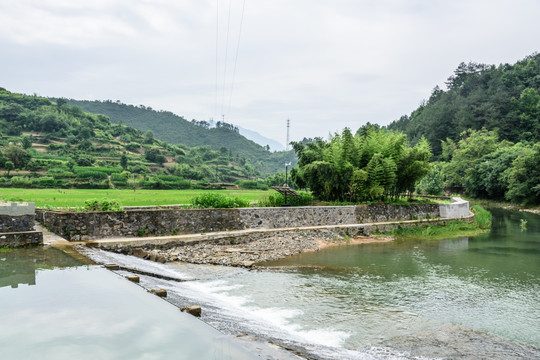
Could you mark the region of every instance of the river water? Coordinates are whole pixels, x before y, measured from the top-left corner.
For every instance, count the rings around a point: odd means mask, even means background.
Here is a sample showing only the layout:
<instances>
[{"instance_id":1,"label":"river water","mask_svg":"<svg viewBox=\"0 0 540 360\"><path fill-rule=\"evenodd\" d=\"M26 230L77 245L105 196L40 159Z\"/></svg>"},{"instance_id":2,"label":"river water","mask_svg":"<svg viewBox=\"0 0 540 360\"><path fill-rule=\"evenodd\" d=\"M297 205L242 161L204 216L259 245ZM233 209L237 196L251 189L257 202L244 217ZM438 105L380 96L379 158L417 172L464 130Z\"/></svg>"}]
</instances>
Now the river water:
<instances>
[{"instance_id":1,"label":"river water","mask_svg":"<svg viewBox=\"0 0 540 360\"><path fill-rule=\"evenodd\" d=\"M168 281L142 276L142 286L167 288L170 300L179 305L202 305L203 320L225 333L255 335L295 350L310 358L337 359L382 359L452 357L456 355L437 348L463 347L471 358L480 357L523 358L540 356L540 313L540 215L491 208L494 216L492 232L475 237L430 241L421 240L339 247L291 257L280 261L264 264L267 268L261 271L250 271L236 268L179 264L157 264L130 257L99 252L91 255L98 261L118 263L189 280L185 282ZM522 219L527 221L526 229L521 226ZM432 339L444 339L440 343Z\"/></svg>"},{"instance_id":2,"label":"river water","mask_svg":"<svg viewBox=\"0 0 540 360\"><path fill-rule=\"evenodd\" d=\"M475 359L540 358L540 238L540 216L532 214L491 208L494 218L491 233L475 237L430 241L421 240L339 247L296 256L266 264L264 270L252 271L238 268L184 264L161 264L89 248L88 255L99 263L113 263L187 281L165 280L150 276L141 276L141 285L146 288L165 288L168 292L167 300L178 306L202 305L203 320L222 332L229 335L247 334L249 338L265 339L311 359L404 359L449 358ZM27 272L10 267L3 276L3 286L22 286L36 282L33 264ZM74 266L67 257L62 257L60 267ZM526 229L521 226L522 219L527 221ZM39 257L34 256L32 262L41 262ZM15 293L4 288L3 294Z\"/></svg>"}]
</instances>

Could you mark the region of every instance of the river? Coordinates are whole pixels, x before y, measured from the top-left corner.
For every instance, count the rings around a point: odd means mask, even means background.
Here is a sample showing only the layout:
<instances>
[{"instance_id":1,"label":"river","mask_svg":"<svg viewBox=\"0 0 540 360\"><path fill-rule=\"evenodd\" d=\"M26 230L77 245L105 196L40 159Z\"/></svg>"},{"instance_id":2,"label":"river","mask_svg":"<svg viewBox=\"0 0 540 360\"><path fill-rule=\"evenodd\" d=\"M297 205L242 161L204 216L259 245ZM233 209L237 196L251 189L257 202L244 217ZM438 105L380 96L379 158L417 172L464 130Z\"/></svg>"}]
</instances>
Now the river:
<instances>
[{"instance_id":1,"label":"river","mask_svg":"<svg viewBox=\"0 0 540 360\"><path fill-rule=\"evenodd\" d=\"M204 320L225 333L235 334L244 333L266 338L313 358L334 359L407 358L447 356L436 349L437 345L423 343L422 339L443 337L455 346L474 346L479 355L491 356L490 351L500 346L511 347L512 341L540 348L540 219L538 215L492 208L493 226L490 233L474 237L431 241L403 241L332 248L317 252L302 254L279 261L265 264L266 270L252 271L235 268L179 264L162 265L117 255L99 253L92 255L102 261L125 262L126 266L143 268L192 280L181 283L143 277L142 286L167 288L171 301L181 305L197 304L203 306ZM515 349L502 357L521 356ZM476 338L484 332L495 337ZM522 219L528 222L525 228L521 227ZM418 347L428 348L416 353Z\"/></svg>"},{"instance_id":2,"label":"river","mask_svg":"<svg viewBox=\"0 0 540 360\"><path fill-rule=\"evenodd\" d=\"M259 339L265 339L311 359L360 359L489 358L540 358L540 215L497 209L490 209L493 214L493 225L490 233L474 237L442 240L412 240L331 248L317 252L302 254L266 264L263 270L252 271L238 268L184 264L159 264L131 257L90 249L88 255L98 262L114 263L189 281L180 282L141 275L141 285L147 288L166 288L169 301L178 306L199 305L203 308L203 320L224 333L234 335L243 334ZM526 228L522 226L522 220L527 221Z\"/></svg>"}]
</instances>

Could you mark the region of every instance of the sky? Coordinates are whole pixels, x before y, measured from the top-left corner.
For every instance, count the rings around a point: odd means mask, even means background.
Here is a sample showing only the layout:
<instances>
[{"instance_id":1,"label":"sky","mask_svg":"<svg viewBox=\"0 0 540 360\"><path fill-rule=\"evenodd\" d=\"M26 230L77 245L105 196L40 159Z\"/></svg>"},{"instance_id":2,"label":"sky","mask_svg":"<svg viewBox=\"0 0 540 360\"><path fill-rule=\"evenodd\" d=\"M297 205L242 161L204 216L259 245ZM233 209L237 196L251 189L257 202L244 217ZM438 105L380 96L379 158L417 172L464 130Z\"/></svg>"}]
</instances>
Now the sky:
<instances>
[{"instance_id":1,"label":"sky","mask_svg":"<svg viewBox=\"0 0 540 360\"><path fill-rule=\"evenodd\" d=\"M12 92L88 100L118 100L127 104L150 106L154 109L171 111L189 120L222 120L257 132L284 144L286 140L286 121L290 118L290 140L319 136L324 138L347 127L354 131L367 122L385 125L413 111L431 92L436 85L445 88L444 83L462 61L491 64L514 63L540 50L540 0L190 0L0 0L0 86Z\"/></svg>"}]
</instances>

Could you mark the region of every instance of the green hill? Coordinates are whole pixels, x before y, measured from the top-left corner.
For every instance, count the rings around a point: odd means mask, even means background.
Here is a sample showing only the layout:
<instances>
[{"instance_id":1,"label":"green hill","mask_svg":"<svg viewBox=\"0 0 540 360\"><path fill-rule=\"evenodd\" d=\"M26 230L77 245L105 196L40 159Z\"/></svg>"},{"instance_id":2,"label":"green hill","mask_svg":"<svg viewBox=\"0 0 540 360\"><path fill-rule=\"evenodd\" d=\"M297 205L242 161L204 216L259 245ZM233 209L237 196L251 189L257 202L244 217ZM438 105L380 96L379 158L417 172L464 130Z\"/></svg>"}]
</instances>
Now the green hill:
<instances>
[{"instance_id":1,"label":"green hill","mask_svg":"<svg viewBox=\"0 0 540 360\"><path fill-rule=\"evenodd\" d=\"M216 151L224 147L234 155L248 160L263 174L267 175L283 170L286 162L297 162L293 151L272 153L261 146L239 134L232 124L218 123L219 127L209 129L207 123L203 121L189 121L168 111L156 111L149 107L129 105L120 102L106 101L93 101L65 99L69 105L75 105L88 112L105 115L109 117L113 123L131 126L144 132L149 130L153 132L156 138L172 144L183 144L190 147L197 146L209 146Z\"/></svg>"},{"instance_id":2,"label":"green hill","mask_svg":"<svg viewBox=\"0 0 540 360\"><path fill-rule=\"evenodd\" d=\"M414 143L424 135L430 143L435 155L441 154L441 141L449 138L455 142L459 140L463 132L469 129L478 130L485 128L489 130L497 129L500 138L514 143L520 141L539 142L540 136L540 54L533 54L513 65L503 64L498 66L472 63L461 63L446 83L447 91L436 87L431 94L430 98L408 116L404 116L390 124L388 128L405 132Z\"/></svg>"},{"instance_id":3,"label":"green hill","mask_svg":"<svg viewBox=\"0 0 540 360\"><path fill-rule=\"evenodd\" d=\"M209 187L211 183L230 183L241 180L256 180L262 173L248 160L224 147L215 150L208 146L173 145L154 138L153 132L144 132L122 124L113 124L107 116L87 113L77 106L70 105L60 98L56 103L44 98L12 93L0 87L0 169L4 169L0 182L0 186L25 187L53 187L108 188L114 187L171 188ZM226 129L217 129L218 134Z\"/></svg>"}]
</instances>

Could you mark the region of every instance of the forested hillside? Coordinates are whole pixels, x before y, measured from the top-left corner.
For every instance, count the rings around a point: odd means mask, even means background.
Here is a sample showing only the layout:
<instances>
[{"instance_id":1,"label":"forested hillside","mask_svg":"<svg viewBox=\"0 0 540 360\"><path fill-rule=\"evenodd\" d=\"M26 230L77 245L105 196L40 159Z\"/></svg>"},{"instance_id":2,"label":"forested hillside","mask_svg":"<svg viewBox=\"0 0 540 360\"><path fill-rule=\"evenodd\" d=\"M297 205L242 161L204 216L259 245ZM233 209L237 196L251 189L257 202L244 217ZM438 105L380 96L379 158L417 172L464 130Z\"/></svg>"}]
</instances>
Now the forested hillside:
<instances>
[{"instance_id":1,"label":"forested hillside","mask_svg":"<svg viewBox=\"0 0 540 360\"><path fill-rule=\"evenodd\" d=\"M172 144L183 144L190 147L195 146L209 146L216 151L224 146L234 154L247 159L264 174L268 174L283 171L285 162L296 162L293 151L272 153L265 148L239 134L236 128L230 124L219 122L217 127L211 129L206 121L189 121L168 111L156 111L149 107L129 105L120 102L106 101L85 101L70 99L65 99L69 105L76 105L88 112L105 115L109 117L113 123L127 125L143 131L151 130L156 138Z\"/></svg>"},{"instance_id":2,"label":"forested hillside","mask_svg":"<svg viewBox=\"0 0 540 360\"><path fill-rule=\"evenodd\" d=\"M423 137L427 138L436 157L430 172L418 185L417 191L434 195L442 194L445 189L451 192L462 192L473 197L507 201L527 205L540 205L540 54L534 54L513 65L506 64L497 66L462 62L447 82L447 90L434 89L429 99L409 116L405 116L389 125L389 129L406 132L415 144Z\"/></svg>"},{"instance_id":3,"label":"forested hillside","mask_svg":"<svg viewBox=\"0 0 540 360\"><path fill-rule=\"evenodd\" d=\"M125 125L112 123L107 116L87 113L76 106L71 106L61 99L55 103L45 98L12 93L0 87L0 169L4 170L0 176L0 186L23 187L66 187L89 188L137 187L166 189L171 188L209 187L217 183L254 180L261 176L261 172L247 159L233 152L224 144L217 151L207 146L189 147L182 145L171 145L155 138L151 131L144 132Z\"/></svg>"},{"instance_id":4,"label":"forested hillside","mask_svg":"<svg viewBox=\"0 0 540 360\"><path fill-rule=\"evenodd\" d=\"M442 153L441 141L449 139L455 142L459 141L463 132L470 129L477 130L484 128L488 130L498 130L498 135L501 140L507 140L513 143L524 141L539 142L540 136L540 54L534 54L513 65L503 64L498 66L472 63L461 63L446 83L447 91L436 87L427 101L408 116L403 116L398 120L388 125L388 129L404 131L413 143L425 136L431 145L434 155L438 156Z\"/></svg>"}]
</instances>

